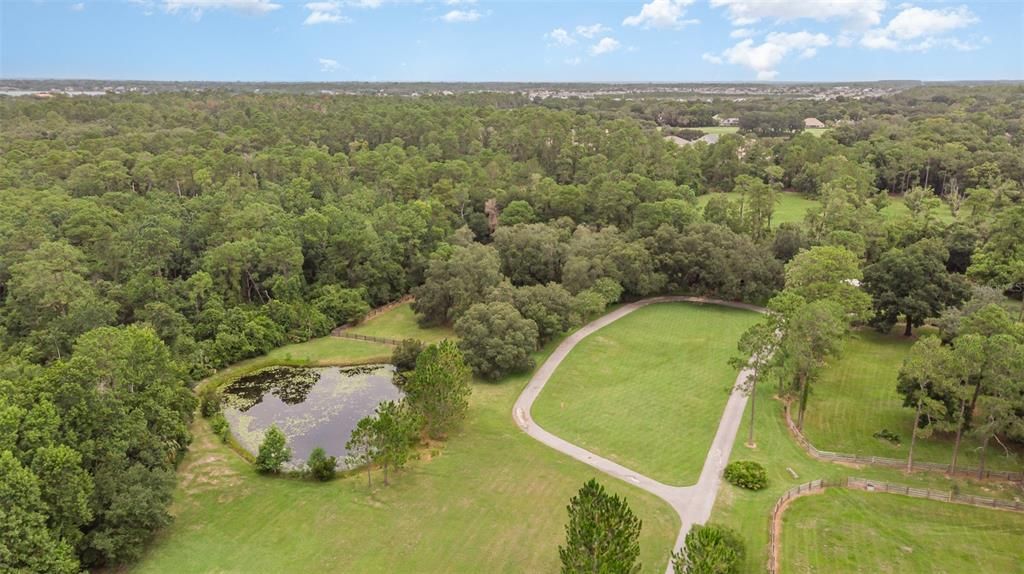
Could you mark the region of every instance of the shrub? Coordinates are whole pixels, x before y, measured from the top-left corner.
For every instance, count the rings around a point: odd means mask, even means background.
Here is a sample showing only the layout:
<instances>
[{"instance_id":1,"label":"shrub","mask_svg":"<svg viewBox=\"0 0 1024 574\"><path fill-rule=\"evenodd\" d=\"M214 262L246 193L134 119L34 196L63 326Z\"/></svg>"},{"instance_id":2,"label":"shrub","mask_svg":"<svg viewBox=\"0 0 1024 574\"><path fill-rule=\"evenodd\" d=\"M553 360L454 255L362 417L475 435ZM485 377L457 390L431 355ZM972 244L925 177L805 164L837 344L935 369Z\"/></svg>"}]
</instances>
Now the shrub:
<instances>
[{"instance_id":1,"label":"shrub","mask_svg":"<svg viewBox=\"0 0 1024 574\"><path fill-rule=\"evenodd\" d=\"M873 438L885 440L897 446L901 445L901 440L899 435L893 432L883 428L883 429L873 434Z\"/></svg>"},{"instance_id":2,"label":"shrub","mask_svg":"<svg viewBox=\"0 0 1024 574\"><path fill-rule=\"evenodd\" d=\"M311 453L307 461L307 468L311 475L318 480L323 481L328 481L334 477L337 464L336 457L332 456L327 456L323 448L317 447Z\"/></svg>"},{"instance_id":3,"label":"shrub","mask_svg":"<svg viewBox=\"0 0 1024 574\"><path fill-rule=\"evenodd\" d=\"M424 344L420 340L413 338L409 338L401 341L396 347L393 352L391 362L399 372L410 371L414 369L416 364L416 360L424 348Z\"/></svg>"},{"instance_id":4,"label":"shrub","mask_svg":"<svg viewBox=\"0 0 1024 574\"><path fill-rule=\"evenodd\" d=\"M222 413L218 412L211 418L210 422L213 432L221 439L222 443L226 443L230 435L230 428L228 422Z\"/></svg>"},{"instance_id":5,"label":"shrub","mask_svg":"<svg viewBox=\"0 0 1024 574\"><path fill-rule=\"evenodd\" d=\"M206 419L220 412L222 404L222 396L219 390L213 385L207 385L203 386L199 393L201 415Z\"/></svg>"},{"instance_id":6,"label":"shrub","mask_svg":"<svg viewBox=\"0 0 1024 574\"><path fill-rule=\"evenodd\" d=\"M709 523L708 525L695 525L687 535L684 544L685 550L672 555L672 566L674 574L739 574L745 558L745 548L743 540L735 530Z\"/></svg>"},{"instance_id":7,"label":"shrub","mask_svg":"<svg viewBox=\"0 0 1024 574\"><path fill-rule=\"evenodd\" d=\"M759 463L751 461L736 461L727 465L724 471L724 476L727 481L737 486L751 490L761 490L767 486L767 476L765 468Z\"/></svg>"},{"instance_id":8,"label":"shrub","mask_svg":"<svg viewBox=\"0 0 1024 574\"><path fill-rule=\"evenodd\" d=\"M274 425L268 429L260 446L255 464L258 471L264 473L274 473L279 472L282 465L291 459L291 450L287 446L287 441L283 432Z\"/></svg>"}]
</instances>

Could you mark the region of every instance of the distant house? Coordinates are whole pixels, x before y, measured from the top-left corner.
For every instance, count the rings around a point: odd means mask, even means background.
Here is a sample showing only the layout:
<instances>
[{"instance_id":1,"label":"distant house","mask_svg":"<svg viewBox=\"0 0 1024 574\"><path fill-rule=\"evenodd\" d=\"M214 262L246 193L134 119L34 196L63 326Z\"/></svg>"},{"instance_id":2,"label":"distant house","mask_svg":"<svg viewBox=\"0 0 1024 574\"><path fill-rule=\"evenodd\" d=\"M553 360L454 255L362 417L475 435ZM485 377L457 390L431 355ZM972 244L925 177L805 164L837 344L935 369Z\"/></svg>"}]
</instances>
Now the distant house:
<instances>
[{"instance_id":1,"label":"distant house","mask_svg":"<svg viewBox=\"0 0 1024 574\"><path fill-rule=\"evenodd\" d=\"M719 126L726 126L730 127L739 125L739 118L733 117L728 118L724 118L719 120Z\"/></svg>"},{"instance_id":2,"label":"distant house","mask_svg":"<svg viewBox=\"0 0 1024 574\"><path fill-rule=\"evenodd\" d=\"M804 125L805 129L822 129L826 127L825 124L816 118L804 118Z\"/></svg>"},{"instance_id":3,"label":"distant house","mask_svg":"<svg viewBox=\"0 0 1024 574\"><path fill-rule=\"evenodd\" d=\"M668 135L670 136L664 136L665 141L670 141L681 147L685 147L698 142L703 142L709 144L716 144L719 140L719 134L706 134L695 140L689 140L676 136Z\"/></svg>"},{"instance_id":4,"label":"distant house","mask_svg":"<svg viewBox=\"0 0 1024 574\"><path fill-rule=\"evenodd\" d=\"M669 136L664 136L664 139L682 147L689 145L692 143L691 141L677 136L671 135L667 135Z\"/></svg>"}]
</instances>

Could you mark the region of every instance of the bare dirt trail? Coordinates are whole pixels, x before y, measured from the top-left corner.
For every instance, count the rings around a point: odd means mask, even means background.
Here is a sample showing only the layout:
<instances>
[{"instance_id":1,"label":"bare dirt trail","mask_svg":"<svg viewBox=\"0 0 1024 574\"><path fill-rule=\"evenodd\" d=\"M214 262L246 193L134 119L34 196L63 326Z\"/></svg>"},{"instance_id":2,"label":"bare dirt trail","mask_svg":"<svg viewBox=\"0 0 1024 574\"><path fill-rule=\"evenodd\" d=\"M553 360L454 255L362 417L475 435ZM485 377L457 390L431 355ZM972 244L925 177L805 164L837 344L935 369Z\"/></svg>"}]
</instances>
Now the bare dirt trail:
<instances>
[{"instance_id":1,"label":"bare dirt trail","mask_svg":"<svg viewBox=\"0 0 1024 574\"><path fill-rule=\"evenodd\" d=\"M710 516L721 481L722 473L729 459L748 399L744 393L738 390L749 374L746 369L740 372L726 406L697 483L683 487L666 485L562 439L543 429L532 419L531 412L533 404L556 369L577 344L591 334L638 309L651 304L677 302L684 302L721 305L763 313L766 309L752 305L697 297L675 296L664 296L650 298L627 304L585 325L564 340L534 374L513 407L513 417L517 425L530 436L556 450L612 476L638 487L659 497L675 509L681 520L681 527L673 549L680 550L690 528L695 524L705 523ZM670 562L665 572L671 573Z\"/></svg>"}]
</instances>

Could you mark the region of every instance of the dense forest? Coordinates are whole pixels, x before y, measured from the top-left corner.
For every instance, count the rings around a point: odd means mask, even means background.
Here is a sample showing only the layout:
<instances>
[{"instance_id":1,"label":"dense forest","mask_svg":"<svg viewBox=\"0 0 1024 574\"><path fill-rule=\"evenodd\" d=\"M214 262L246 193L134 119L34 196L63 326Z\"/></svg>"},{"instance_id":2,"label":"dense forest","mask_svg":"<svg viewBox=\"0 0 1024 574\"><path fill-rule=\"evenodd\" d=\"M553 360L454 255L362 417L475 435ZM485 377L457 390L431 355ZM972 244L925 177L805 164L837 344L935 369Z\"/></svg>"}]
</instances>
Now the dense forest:
<instances>
[{"instance_id":1,"label":"dense forest","mask_svg":"<svg viewBox=\"0 0 1024 574\"><path fill-rule=\"evenodd\" d=\"M701 101L594 99L532 101L520 95L480 94L419 98L208 93L0 100L0 501L0 562L28 571L61 572L134 560L155 531L168 522L175 467L190 443L189 425L197 405L191 386L217 369L285 344L314 338L412 292L423 324L452 324L466 342L466 362L484 379L529 367L529 351L615 301L658 293L693 293L784 307L783 287L806 301L839 300L843 320L887 329L904 322L907 331L936 318L947 344L970 339L1012 373L1021 365L995 348L1022 349L1024 334L1013 306L1024 290L1024 87L917 87L885 99ZM947 403L957 432L987 423L991 438L1024 441L1024 389L1000 387L979 370L965 375L974 397L906 375L908 407ZM747 116L741 133L723 135L717 143L679 146L663 138L671 130L709 125L714 114ZM777 224L772 220L784 189L817 201L802 222ZM840 124L821 138L789 127L807 115ZM864 281L858 294L824 292L823 275ZM829 322L810 305L793 315L808 328ZM969 415L988 399L1003 417L972 422ZM881 213L897 194L909 212L895 219ZM480 338L501 338L504 348L473 348Z\"/></svg>"}]
</instances>

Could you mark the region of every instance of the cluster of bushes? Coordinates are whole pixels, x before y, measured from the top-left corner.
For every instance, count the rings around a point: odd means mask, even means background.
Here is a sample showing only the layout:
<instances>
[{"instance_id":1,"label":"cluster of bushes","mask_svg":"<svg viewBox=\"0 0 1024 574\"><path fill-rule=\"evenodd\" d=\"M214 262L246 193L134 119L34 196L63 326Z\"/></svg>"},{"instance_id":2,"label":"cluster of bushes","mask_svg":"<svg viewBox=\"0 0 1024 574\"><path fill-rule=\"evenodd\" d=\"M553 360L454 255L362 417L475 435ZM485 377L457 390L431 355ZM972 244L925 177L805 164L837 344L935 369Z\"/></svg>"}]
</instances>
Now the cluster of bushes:
<instances>
[{"instance_id":1,"label":"cluster of bushes","mask_svg":"<svg viewBox=\"0 0 1024 574\"><path fill-rule=\"evenodd\" d=\"M672 566L674 574L739 574L742 570L746 552L744 541L738 532L723 526L711 524L693 526L687 535L684 544L684 550L672 555Z\"/></svg>"},{"instance_id":2,"label":"cluster of bushes","mask_svg":"<svg viewBox=\"0 0 1024 574\"><path fill-rule=\"evenodd\" d=\"M759 463L752 461L734 461L726 466L724 473L724 478L733 485L750 490L759 490L764 489L767 485L767 474L765 468Z\"/></svg>"}]
</instances>

